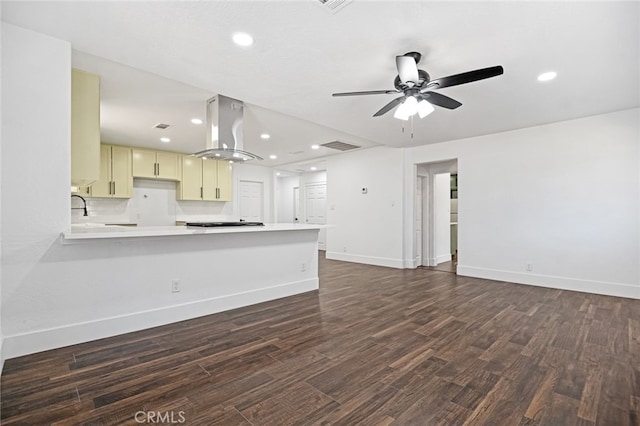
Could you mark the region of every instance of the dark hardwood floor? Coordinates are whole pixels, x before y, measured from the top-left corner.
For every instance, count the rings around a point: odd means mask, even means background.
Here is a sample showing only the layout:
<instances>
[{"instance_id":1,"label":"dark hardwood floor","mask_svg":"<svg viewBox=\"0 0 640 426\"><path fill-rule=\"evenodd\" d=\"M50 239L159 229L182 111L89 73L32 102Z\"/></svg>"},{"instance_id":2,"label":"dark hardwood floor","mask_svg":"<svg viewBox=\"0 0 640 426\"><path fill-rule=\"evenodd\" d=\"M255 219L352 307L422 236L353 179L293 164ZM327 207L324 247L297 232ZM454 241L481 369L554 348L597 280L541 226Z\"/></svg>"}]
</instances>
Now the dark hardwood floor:
<instances>
[{"instance_id":1,"label":"dark hardwood floor","mask_svg":"<svg viewBox=\"0 0 640 426\"><path fill-rule=\"evenodd\" d=\"M400 270L320 259L321 290L135 333L7 360L2 374L2 425L101 425L154 423L198 425L510 425L639 425L640 411L640 301L460 277L454 274L426 269Z\"/></svg>"}]
</instances>

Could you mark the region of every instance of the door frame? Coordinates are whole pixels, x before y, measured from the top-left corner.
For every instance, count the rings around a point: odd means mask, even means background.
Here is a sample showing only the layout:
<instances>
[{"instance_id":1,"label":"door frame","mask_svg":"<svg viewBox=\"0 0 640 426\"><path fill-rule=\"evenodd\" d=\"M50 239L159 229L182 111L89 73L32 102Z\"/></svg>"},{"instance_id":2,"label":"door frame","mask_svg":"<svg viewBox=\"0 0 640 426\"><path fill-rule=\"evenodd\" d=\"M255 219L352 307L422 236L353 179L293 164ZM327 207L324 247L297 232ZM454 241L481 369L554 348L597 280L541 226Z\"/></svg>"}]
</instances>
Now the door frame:
<instances>
[{"instance_id":1,"label":"door frame","mask_svg":"<svg viewBox=\"0 0 640 426\"><path fill-rule=\"evenodd\" d=\"M421 254L417 261L417 266L436 266L437 262L436 255L436 237L435 200L434 194L435 190L435 175L446 173L458 173L458 158L434 162L416 164L416 178L422 179L422 211L421 232L416 226L414 220L414 247L418 247L419 244L422 249L421 252L416 249L416 255ZM414 189L414 199L417 195L417 189Z\"/></svg>"}]
</instances>

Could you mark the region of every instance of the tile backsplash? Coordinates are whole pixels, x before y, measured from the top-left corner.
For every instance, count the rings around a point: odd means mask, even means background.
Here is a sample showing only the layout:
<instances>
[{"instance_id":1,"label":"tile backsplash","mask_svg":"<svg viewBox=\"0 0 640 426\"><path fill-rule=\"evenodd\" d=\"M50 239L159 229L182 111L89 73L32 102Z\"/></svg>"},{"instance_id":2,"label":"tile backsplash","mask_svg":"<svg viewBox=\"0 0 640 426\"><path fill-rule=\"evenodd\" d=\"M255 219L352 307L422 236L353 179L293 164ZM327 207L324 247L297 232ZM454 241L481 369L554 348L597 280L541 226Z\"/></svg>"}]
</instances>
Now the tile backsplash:
<instances>
[{"instance_id":1,"label":"tile backsplash","mask_svg":"<svg viewBox=\"0 0 640 426\"><path fill-rule=\"evenodd\" d=\"M176 201L176 182L142 179L134 179L133 196L129 199L87 198L88 217L83 217L83 211L75 209L71 212L72 223L94 222L100 223L136 224L140 226L153 226L174 225L176 221L216 221L239 220L233 215L233 202L188 201ZM72 201L72 207L82 207L82 201L74 197Z\"/></svg>"}]
</instances>

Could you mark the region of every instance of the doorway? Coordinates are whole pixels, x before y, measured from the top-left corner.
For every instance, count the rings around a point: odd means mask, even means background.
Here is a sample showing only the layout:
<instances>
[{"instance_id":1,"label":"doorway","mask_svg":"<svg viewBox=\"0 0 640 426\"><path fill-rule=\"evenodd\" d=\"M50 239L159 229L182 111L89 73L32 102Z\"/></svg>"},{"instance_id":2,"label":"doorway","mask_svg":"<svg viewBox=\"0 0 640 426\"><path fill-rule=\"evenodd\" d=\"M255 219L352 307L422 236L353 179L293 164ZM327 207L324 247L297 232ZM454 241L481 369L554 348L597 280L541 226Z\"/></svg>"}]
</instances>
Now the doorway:
<instances>
[{"instance_id":1,"label":"doorway","mask_svg":"<svg viewBox=\"0 0 640 426\"><path fill-rule=\"evenodd\" d=\"M326 183L305 184L305 222L311 224L326 224L326 200L327 196L326 191ZM318 246L319 250L326 250L326 230L322 228L319 232Z\"/></svg>"},{"instance_id":2,"label":"doorway","mask_svg":"<svg viewBox=\"0 0 640 426\"><path fill-rule=\"evenodd\" d=\"M301 212L300 203L300 188L298 187L294 187L293 190L293 205L294 213L293 211L294 222L299 222L300 218L300 210Z\"/></svg>"},{"instance_id":3,"label":"doorway","mask_svg":"<svg viewBox=\"0 0 640 426\"><path fill-rule=\"evenodd\" d=\"M263 222L263 182L249 181L240 180L239 185L239 208L240 218L243 220L253 222Z\"/></svg>"},{"instance_id":4,"label":"doorway","mask_svg":"<svg viewBox=\"0 0 640 426\"><path fill-rule=\"evenodd\" d=\"M416 189L415 196L416 203L415 244L416 264L450 272L455 272L458 260L458 186L458 179L457 160L449 160L441 162L427 163L417 165Z\"/></svg>"}]
</instances>

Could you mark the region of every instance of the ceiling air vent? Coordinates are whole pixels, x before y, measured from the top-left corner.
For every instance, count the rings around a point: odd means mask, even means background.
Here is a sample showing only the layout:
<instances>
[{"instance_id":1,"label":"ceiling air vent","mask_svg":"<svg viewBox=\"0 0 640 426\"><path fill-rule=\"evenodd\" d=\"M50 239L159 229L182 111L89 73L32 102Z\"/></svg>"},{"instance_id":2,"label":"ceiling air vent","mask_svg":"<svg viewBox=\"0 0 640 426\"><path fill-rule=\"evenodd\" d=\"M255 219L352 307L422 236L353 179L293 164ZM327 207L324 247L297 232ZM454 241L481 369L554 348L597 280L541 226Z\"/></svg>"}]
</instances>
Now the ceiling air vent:
<instances>
[{"instance_id":1,"label":"ceiling air vent","mask_svg":"<svg viewBox=\"0 0 640 426\"><path fill-rule=\"evenodd\" d=\"M334 142L330 142L322 144L321 145L321 146L342 151L346 151L354 149L360 148L360 146L358 146L338 141L332 141Z\"/></svg>"},{"instance_id":2,"label":"ceiling air vent","mask_svg":"<svg viewBox=\"0 0 640 426\"><path fill-rule=\"evenodd\" d=\"M155 125L154 128L163 129L165 129L171 126L168 124L163 123L159 123Z\"/></svg>"},{"instance_id":3,"label":"ceiling air vent","mask_svg":"<svg viewBox=\"0 0 640 426\"><path fill-rule=\"evenodd\" d=\"M326 10L330 11L331 13L335 13L343 8L353 0L318 0L319 4Z\"/></svg>"}]
</instances>

